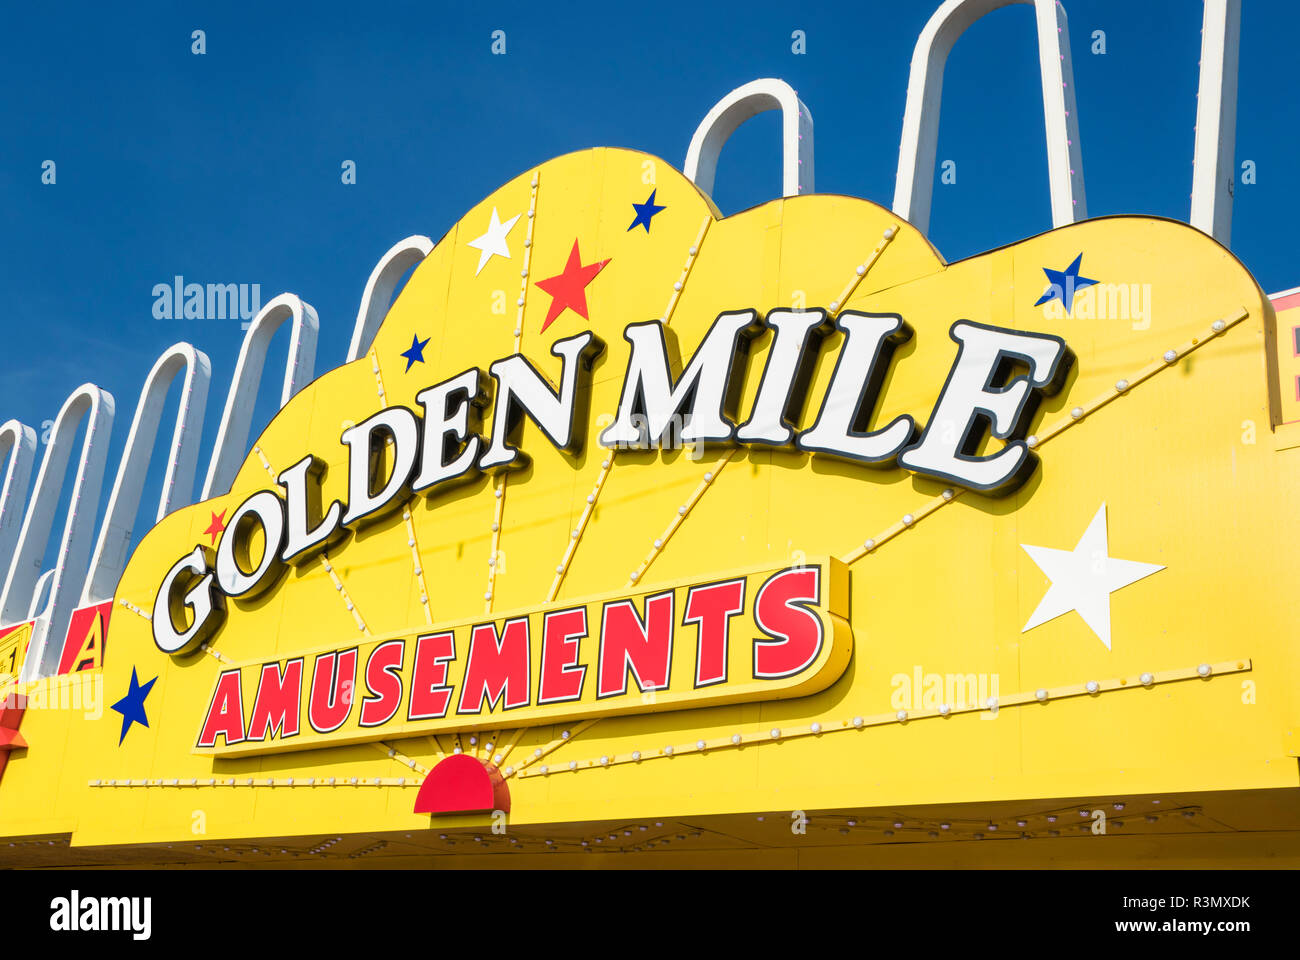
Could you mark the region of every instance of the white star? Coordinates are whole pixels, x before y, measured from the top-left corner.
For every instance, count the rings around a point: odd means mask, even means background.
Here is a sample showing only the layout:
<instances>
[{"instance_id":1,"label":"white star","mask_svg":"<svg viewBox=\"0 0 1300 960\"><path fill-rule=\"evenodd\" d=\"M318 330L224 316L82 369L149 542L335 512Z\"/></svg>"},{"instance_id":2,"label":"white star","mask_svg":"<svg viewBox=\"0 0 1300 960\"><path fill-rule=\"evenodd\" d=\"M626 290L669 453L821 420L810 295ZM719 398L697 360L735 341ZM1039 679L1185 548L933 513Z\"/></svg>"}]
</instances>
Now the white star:
<instances>
[{"instance_id":1,"label":"white star","mask_svg":"<svg viewBox=\"0 0 1300 960\"><path fill-rule=\"evenodd\" d=\"M480 257L475 275L479 274L493 255L499 255L510 260L511 256L506 240L507 235L521 215L516 215L504 223L499 220L498 210L495 206L492 210L489 226L484 234L468 242L468 246L480 250Z\"/></svg>"},{"instance_id":2,"label":"white star","mask_svg":"<svg viewBox=\"0 0 1300 960\"><path fill-rule=\"evenodd\" d=\"M1050 581L1051 585L1023 629L1022 633L1071 611L1075 610L1109 650L1111 646L1110 615L1110 593L1163 569L1161 565L1109 558L1106 522L1106 506L1104 502L1073 550L1068 551L1038 546L1021 545Z\"/></svg>"}]
</instances>

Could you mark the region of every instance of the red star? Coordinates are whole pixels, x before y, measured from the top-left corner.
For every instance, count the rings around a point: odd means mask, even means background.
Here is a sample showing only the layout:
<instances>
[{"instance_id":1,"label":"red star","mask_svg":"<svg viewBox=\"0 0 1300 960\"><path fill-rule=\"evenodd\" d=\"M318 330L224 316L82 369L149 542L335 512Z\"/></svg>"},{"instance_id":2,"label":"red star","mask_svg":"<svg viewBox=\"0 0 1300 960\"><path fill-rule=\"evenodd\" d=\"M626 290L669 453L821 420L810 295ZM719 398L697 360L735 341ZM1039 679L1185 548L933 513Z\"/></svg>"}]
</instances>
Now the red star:
<instances>
[{"instance_id":1,"label":"red star","mask_svg":"<svg viewBox=\"0 0 1300 960\"><path fill-rule=\"evenodd\" d=\"M226 528L224 521L226 510L222 510L220 514L213 512L211 515L211 522L208 527L203 533L210 536L211 540L211 545L215 545L218 535L222 533Z\"/></svg>"},{"instance_id":2,"label":"red star","mask_svg":"<svg viewBox=\"0 0 1300 960\"><path fill-rule=\"evenodd\" d=\"M567 307L585 319L589 319L585 288L608 263L609 259L583 266L580 257L578 241L576 238L562 274L547 279L536 281L537 286L552 296L553 300L541 329L545 330Z\"/></svg>"}]
</instances>

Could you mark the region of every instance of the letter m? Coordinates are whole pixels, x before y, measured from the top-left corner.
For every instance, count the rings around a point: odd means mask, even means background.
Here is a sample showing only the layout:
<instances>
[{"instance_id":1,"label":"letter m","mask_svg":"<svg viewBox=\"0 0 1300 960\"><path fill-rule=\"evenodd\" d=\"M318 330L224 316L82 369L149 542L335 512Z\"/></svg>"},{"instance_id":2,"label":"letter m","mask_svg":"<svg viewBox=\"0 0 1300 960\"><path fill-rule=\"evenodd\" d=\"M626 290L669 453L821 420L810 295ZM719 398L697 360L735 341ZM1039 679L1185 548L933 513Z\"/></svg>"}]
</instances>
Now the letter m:
<instances>
[{"instance_id":1,"label":"letter m","mask_svg":"<svg viewBox=\"0 0 1300 960\"><path fill-rule=\"evenodd\" d=\"M238 285L233 283L226 284L216 283L208 283L206 290L206 297L207 319L233 319L239 316Z\"/></svg>"},{"instance_id":2,"label":"letter m","mask_svg":"<svg viewBox=\"0 0 1300 960\"><path fill-rule=\"evenodd\" d=\"M979 703L978 696L978 675L973 674L946 674L946 702L955 707L975 706Z\"/></svg>"},{"instance_id":3,"label":"letter m","mask_svg":"<svg viewBox=\"0 0 1300 960\"><path fill-rule=\"evenodd\" d=\"M263 740L268 734L282 738L296 736L299 732L300 704L302 685L303 658L299 657L287 662L282 671L278 662L263 664L258 689L249 724L248 740Z\"/></svg>"},{"instance_id":4,"label":"letter m","mask_svg":"<svg viewBox=\"0 0 1300 960\"><path fill-rule=\"evenodd\" d=\"M113 898L104 896L101 900L100 930L115 931L129 929L131 917L130 904L128 898L124 897Z\"/></svg>"},{"instance_id":5,"label":"letter m","mask_svg":"<svg viewBox=\"0 0 1300 960\"><path fill-rule=\"evenodd\" d=\"M749 341L762 330L755 310L719 314L680 376L674 381L670 371L670 346L677 353L672 335L660 321L631 324L624 330L624 338L632 345L616 421L600 435L600 444L606 447L662 446L663 436L678 416L685 423L680 436L683 443L730 440L734 432L734 421L743 379L735 368L736 359L747 354Z\"/></svg>"},{"instance_id":6,"label":"letter m","mask_svg":"<svg viewBox=\"0 0 1300 960\"><path fill-rule=\"evenodd\" d=\"M1130 288L1128 284L1106 284L1106 319L1128 319L1130 315Z\"/></svg>"}]
</instances>

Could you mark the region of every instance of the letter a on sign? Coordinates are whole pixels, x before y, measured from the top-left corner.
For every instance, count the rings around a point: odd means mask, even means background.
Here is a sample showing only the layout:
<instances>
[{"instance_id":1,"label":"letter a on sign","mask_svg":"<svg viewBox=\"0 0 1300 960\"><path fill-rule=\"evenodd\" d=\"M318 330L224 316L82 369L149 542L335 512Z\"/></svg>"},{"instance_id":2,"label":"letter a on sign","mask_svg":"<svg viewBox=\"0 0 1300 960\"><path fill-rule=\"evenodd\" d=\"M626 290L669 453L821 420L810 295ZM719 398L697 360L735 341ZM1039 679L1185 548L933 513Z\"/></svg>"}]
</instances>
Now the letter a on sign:
<instances>
[{"instance_id":1,"label":"letter a on sign","mask_svg":"<svg viewBox=\"0 0 1300 960\"><path fill-rule=\"evenodd\" d=\"M58 673L65 674L102 668L104 645L112 609L112 600L102 604L75 610L71 617L60 662Z\"/></svg>"}]
</instances>

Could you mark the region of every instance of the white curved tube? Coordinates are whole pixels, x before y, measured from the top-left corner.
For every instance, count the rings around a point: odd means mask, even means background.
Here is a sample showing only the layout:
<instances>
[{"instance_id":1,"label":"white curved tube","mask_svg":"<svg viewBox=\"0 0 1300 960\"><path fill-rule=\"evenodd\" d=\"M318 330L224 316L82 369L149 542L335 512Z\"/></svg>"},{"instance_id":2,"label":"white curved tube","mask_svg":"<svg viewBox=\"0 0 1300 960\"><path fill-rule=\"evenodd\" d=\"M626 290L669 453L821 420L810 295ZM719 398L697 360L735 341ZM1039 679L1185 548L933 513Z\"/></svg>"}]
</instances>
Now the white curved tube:
<instances>
[{"instance_id":1,"label":"white curved tube","mask_svg":"<svg viewBox=\"0 0 1300 960\"><path fill-rule=\"evenodd\" d=\"M0 595L0 622L11 623L24 618L31 611L43 561L78 426L85 419L85 433L45 611L36 621L21 678L30 679L54 673L72 610L87 569L114 412L113 396L92 384L84 384L68 397L56 418L49 443L38 474L30 507L23 521L13 562ZM48 643L50 637L60 642Z\"/></svg>"},{"instance_id":2,"label":"white curved tube","mask_svg":"<svg viewBox=\"0 0 1300 960\"><path fill-rule=\"evenodd\" d=\"M7 457L8 462L0 492L0 585L6 580L12 567L15 547L27 498L28 485L31 470L35 457L36 435L31 427L11 419L0 426L0 459Z\"/></svg>"},{"instance_id":3,"label":"white curved tube","mask_svg":"<svg viewBox=\"0 0 1300 960\"><path fill-rule=\"evenodd\" d=\"M1189 222L1227 247L1230 241L1235 165L1235 134L1240 28L1240 0L1204 0L1191 205Z\"/></svg>"},{"instance_id":4,"label":"white curved tube","mask_svg":"<svg viewBox=\"0 0 1300 960\"><path fill-rule=\"evenodd\" d=\"M31 604L26 619L30 621L36 621L49 613L48 605L50 588L53 580L54 570L46 570L38 579L34 591Z\"/></svg>"},{"instance_id":5,"label":"white curved tube","mask_svg":"<svg viewBox=\"0 0 1300 960\"><path fill-rule=\"evenodd\" d=\"M125 566L130 540L138 519L140 502L170 384L184 370L176 422L171 441L163 486L154 523L173 510L192 502L202 425L211 374L210 358L187 343L177 343L164 352L154 364L142 388L80 600L82 606L110 599Z\"/></svg>"},{"instance_id":6,"label":"white curved tube","mask_svg":"<svg viewBox=\"0 0 1300 960\"><path fill-rule=\"evenodd\" d=\"M398 242L381 257L371 274L364 290L347 357L347 363L357 359L369 349L378 330L390 307L394 291L399 280L411 267L425 259L434 247L434 242L424 235L413 235Z\"/></svg>"},{"instance_id":7,"label":"white curved tube","mask_svg":"<svg viewBox=\"0 0 1300 960\"><path fill-rule=\"evenodd\" d=\"M292 328L281 398L281 407L312 379L319 323L315 310L295 295L284 293L268 302L251 322L244 339L228 393L201 498L206 499L227 493L247 452L252 416L268 350L274 334L284 322L291 321Z\"/></svg>"},{"instance_id":8,"label":"white curved tube","mask_svg":"<svg viewBox=\"0 0 1300 960\"><path fill-rule=\"evenodd\" d=\"M789 197L814 191L813 122L810 112L787 83L774 77L752 81L730 92L711 109L694 133L688 150L683 173L706 194L713 195L718 158L725 143L742 123L761 112L779 109L782 113L782 152L783 162L782 195Z\"/></svg>"},{"instance_id":9,"label":"white curved tube","mask_svg":"<svg viewBox=\"0 0 1300 960\"><path fill-rule=\"evenodd\" d=\"M923 29L914 48L909 77L893 205L894 212L928 235L944 71L948 54L959 37L976 21L994 10L1015 3L1032 4L1035 10L1053 226L1058 227L1086 218L1086 201L1067 19L1063 5L1053 0L945 0Z\"/></svg>"}]
</instances>

